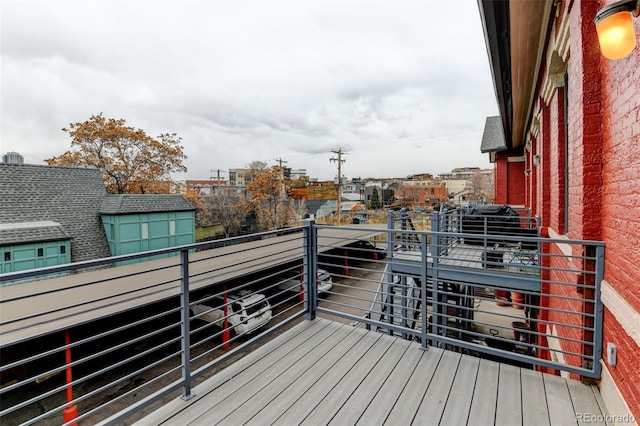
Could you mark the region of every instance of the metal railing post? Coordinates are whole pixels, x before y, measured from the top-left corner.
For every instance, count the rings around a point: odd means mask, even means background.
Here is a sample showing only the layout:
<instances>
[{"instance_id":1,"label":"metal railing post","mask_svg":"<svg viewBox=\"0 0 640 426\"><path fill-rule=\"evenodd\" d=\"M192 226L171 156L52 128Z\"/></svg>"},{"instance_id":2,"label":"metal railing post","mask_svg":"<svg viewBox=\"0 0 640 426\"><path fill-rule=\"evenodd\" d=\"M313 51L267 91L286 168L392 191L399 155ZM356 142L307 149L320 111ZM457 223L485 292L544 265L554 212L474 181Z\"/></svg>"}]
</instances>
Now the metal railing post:
<instances>
[{"instance_id":1,"label":"metal railing post","mask_svg":"<svg viewBox=\"0 0 640 426\"><path fill-rule=\"evenodd\" d=\"M307 296L305 299L305 320L315 320L317 304L317 265L316 261L317 257L317 231L315 227L315 221L312 219L305 219L303 224L304 232L304 249L303 260L305 280L307 284Z\"/></svg>"},{"instance_id":2,"label":"metal railing post","mask_svg":"<svg viewBox=\"0 0 640 426\"><path fill-rule=\"evenodd\" d=\"M181 257L181 281L180 285L181 321L181 365L183 385L183 390L182 399L187 400L191 399L193 395L191 391L190 345L190 328L189 287L189 249L182 249L180 253Z\"/></svg>"},{"instance_id":3,"label":"metal railing post","mask_svg":"<svg viewBox=\"0 0 640 426\"><path fill-rule=\"evenodd\" d=\"M388 257L392 256L393 251L395 242L395 236L396 234L394 230L395 226L394 220L395 220L395 213L391 210L387 212L387 231L388 229L387 238L387 255Z\"/></svg>"},{"instance_id":4,"label":"metal railing post","mask_svg":"<svg viewBox=\"0 0 640 426\"><path fill-rule=\"evenodd\" d=\"M421 265L421 295L420 293L421 301L421 319L422 317L421 326L421 345L424 350L428 349L428 335L429 331L428 324L427 292L427 271L428 253L427 238L423 237L421 243L422 260Z\"/></svg>"},{"instance_id":5,"label":"metal railing post","mask_svg":"<svg viewBox=\"0 0 640 426\"><path fill-rule=\"evenodd\" d=\"M439 276L438 278L439 268L438 266L440 254L440 214L436 213L433 213L432 218L432 230L434 233L431 237L431 249L430 249L432 264L432 329L431 333L433 337L432 339L435 344L439 343L439 339L437 337L439 334L441 329L439 326L442 320L442 319L439 313L441 309L439 304L440 294L438 287L439 285ZM425 255L424 262L428 262L429 257ZM425 280L425 292L427 288L427 284Z\"/></svg>"},{"instance_id":6,"label":"metal railing post","mask_svg":"<svg viewBox=\"0 0 640 426\"><path fill-rule=\"evenodd\" d=\"M601 377L601 371L602 367L600 361L602 359L603 345L603 322L604 306L601 300L601 284L604 278L604 260L605 248L602 244L595 247L596 251L595 264L595 289L594 293L595 313L595 324L594 322L595 333L594 337L593 370L597 377Z\"/></svg>"}]
</instances>

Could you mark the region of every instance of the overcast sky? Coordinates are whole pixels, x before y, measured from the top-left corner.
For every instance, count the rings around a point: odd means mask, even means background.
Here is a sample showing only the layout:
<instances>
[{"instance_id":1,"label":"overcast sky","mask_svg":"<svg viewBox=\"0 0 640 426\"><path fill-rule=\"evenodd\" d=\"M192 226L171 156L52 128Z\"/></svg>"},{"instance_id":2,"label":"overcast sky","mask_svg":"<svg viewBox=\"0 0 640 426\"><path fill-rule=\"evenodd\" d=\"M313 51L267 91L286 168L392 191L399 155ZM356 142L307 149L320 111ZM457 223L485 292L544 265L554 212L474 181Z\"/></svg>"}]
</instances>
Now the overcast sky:
<instances>
[{"instance_id":1,"label":"overcast sky","mask_svg":"<svg viewBox=\"0 0 640 426\"><path fill-rule=\"evenodd\" d=\"M342 171L346 177L402 177L416 173L440 173L464 166L490 167L487 154L479 153L485 118L498 113L476 0L434 1L188 1L56 1L2 0L1 11L1 152L16 151L23 155L26 163L43 164L43 159L69 151L71 138L61 128L102 112L106 118L119 118L153 136L173 131L183 138L189 173L173 176L177 179L206 179L216 174L211 170L240 168L257 159L273 166L278 158L286 161L289 168L306 169L310 176L330 180L338 173L332 150L342 148L346 153Z\"/></svg>"}]
</instances>

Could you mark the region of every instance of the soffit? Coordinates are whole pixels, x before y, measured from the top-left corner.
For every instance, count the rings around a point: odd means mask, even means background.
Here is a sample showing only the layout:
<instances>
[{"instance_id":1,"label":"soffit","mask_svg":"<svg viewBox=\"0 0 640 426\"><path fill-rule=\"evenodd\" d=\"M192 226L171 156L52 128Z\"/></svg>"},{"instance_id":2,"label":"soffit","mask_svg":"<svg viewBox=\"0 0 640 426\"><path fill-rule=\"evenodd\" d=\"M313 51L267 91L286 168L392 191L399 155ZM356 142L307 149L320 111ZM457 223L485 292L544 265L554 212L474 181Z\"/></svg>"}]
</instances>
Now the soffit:
<instances>
[{"instance_id":1,"label":"soffit","mask_svg":"<svg viewBox=\"0 0 640 426\"><path fill-rule=\"evenodd\" d=\"M554 1L529 0L510 0L509 5L509 28L511 63L511 82L513 117L512 122L511 146L514 148L525 144L525 133L531 110L533 106L537 80L548 30L550 16Z\"/></svg>"}]
</instances>

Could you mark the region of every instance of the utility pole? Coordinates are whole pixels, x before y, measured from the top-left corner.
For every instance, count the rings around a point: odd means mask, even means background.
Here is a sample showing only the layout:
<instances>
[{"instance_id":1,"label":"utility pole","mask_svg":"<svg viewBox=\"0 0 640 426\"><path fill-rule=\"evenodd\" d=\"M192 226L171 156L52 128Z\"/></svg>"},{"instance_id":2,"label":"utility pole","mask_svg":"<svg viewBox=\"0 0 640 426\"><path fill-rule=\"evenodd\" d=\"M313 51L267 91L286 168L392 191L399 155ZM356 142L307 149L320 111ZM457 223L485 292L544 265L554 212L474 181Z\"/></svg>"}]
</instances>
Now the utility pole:
<instances>
[{"instance_id":1,"label":"utility pole","mask_svg":"<svg viewBox=\"0 0 640 426\"><path fill-rule=\"evenodd\" d=\"M211 172L217 172L217 193L219 196L220 188L220 173L222 172L224 172L219 169L215 170L212 169Z\"/></svg>"},{"instance_id":2,"label":"utility pole","mask_svg":"<svg viewBox=\"0 0 640 426\"><path fill-rule=\"evenodd\" d=\"M286 194L284 182L284 174L283 163L285 164L288 162L280 158L278 159L274 159L279 163L280 173L280 182L281 180L280 196L281 198L286 199Z\"/></svg>"},{"instance_id":3,"label":"utility pole","mask_svg":"<svg viewBox=\"0 0 640 426\"><path fill-rule=\"evenodd\" d=\"M337 207L337 225L340 226L341 220L341 211L342 179L341 164L347 160L342 160L342 155L347 153L342 151L342 147L337 150L332 150L333 153L337 154L337 158L330 158L329 162L333 161L337 161L338 172L338 186Z\"/></svg>"}]
</instances>

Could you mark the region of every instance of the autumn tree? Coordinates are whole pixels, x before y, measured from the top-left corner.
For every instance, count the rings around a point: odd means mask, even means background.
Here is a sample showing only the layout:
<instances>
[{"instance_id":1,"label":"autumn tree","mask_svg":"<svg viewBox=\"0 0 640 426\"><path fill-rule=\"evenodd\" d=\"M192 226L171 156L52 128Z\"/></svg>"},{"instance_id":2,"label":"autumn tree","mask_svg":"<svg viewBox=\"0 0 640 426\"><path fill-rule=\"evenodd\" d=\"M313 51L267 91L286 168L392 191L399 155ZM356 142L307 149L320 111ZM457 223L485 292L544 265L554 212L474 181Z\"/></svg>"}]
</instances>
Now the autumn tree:
<instances>
[{"instance_id":1,"label":"autumn tree","mask_svg":"<svg viewBox=\"0 0 640 426\"><path fill-rule=\"evenodd\" d=\"M242 208L254 214L256 218L258 231L266 231L278 229L288 225L291 221L295 219L296 214L293 200L286 196L288 188L283 177L284 167L275 166L258 172L253 176L253 180L247 187L247 192L250 198L239 203L236 207Z\"/></svg>"},{"instance_id":2,"label":"autumn tree","mask_svg":"<svg viewBox=\"0 0 640 426\"><path fill-rule=\"evenodd\" d=\"M156 138L149 137L143 130L127 126L124 119L105 118L101 113L84 122L71 123L68 128L61 129L71 137L71 150L43 161L52 166L94 167L102 170L104 182L108 193L166 193L171 192L170 172L187 172L182 160L187 158L180 143L183 140L174 133L161 134Z\"/></svg>"}]
</instances>

